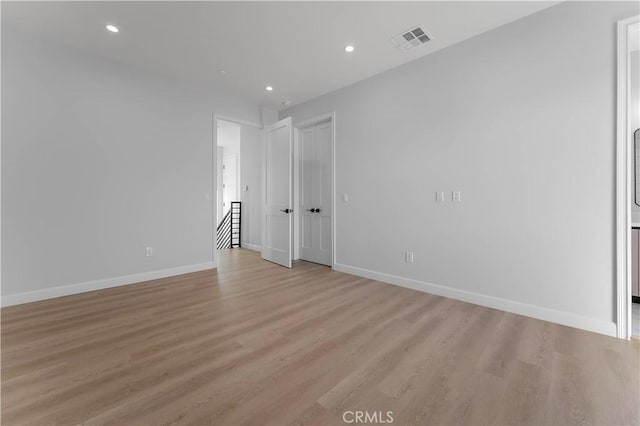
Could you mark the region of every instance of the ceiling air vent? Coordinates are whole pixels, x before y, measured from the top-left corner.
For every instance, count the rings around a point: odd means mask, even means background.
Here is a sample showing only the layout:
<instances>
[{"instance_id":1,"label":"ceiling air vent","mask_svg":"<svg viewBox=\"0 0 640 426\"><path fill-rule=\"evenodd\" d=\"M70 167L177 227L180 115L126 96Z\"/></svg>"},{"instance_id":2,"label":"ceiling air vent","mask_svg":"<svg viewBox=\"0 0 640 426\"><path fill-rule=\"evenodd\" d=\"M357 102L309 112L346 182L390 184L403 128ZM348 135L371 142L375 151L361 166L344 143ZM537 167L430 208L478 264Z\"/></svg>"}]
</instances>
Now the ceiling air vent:
<instances>
[{"instance_id":1,"label":"ceiling air vent","mask_svg":"<svg viewBox=\"0 0 640 426\"><path fill-rule=\"evenodd\" d=\"M418 47L427 42L431 40L431 36L418 26L417 26L409 30L403 32L391 38L391 42L399 49L404 52L408 51L414 48Z\"/></svg>"}]
</instances>

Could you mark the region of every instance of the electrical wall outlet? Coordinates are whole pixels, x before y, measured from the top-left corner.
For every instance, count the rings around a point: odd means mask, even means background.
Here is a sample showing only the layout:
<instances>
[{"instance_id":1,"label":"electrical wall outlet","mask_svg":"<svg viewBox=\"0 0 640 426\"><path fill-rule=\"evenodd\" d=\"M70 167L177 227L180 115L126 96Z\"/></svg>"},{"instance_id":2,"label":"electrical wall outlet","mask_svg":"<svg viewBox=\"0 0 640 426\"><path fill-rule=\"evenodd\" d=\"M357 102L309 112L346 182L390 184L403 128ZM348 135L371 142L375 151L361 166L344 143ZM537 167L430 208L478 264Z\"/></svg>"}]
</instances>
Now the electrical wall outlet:
<instances>
[{"instance_id":1,"label":"electrical wall outlet","mask_svg":"<svg viewBox=\"0 0 640 426\"><path fill-rule=\"evenodd\" d=\"M342 195L342 199L344 203L350 202L349 201L349 194L347 193L343 193Z\"/></svg>"},{"instance_id":2,"label":"electrical wall outlet","mask_svg":"<svg viewBox=\"0 0 640 426\"><path fill-rule=\"evenodd\" d=\"M405 262L408 263L413 263L414 261L414 256L413 252L407 251L405 253Z\"/></svg>"},{"instance_id":3,"label":"electrical wall outlet","mask_svg":"<svg viewBox=\"0 0 640 426\"><path fill-rule=\"evenodd\" d=\"M146 257L152 257L153 255L153 247L148 246L147 248L146 246Z\"/></svg>"},{"instance_id":4,"label":"electrical wall outlet","mask_svg":"<svg viewBox=\"0 0 640 426\"><path fill-rule=\"evenodd\" d=\"M461 192L459 191L453 191L452 194L452 201L455 202L461 202Z\"/></svg>"}]
</instances>

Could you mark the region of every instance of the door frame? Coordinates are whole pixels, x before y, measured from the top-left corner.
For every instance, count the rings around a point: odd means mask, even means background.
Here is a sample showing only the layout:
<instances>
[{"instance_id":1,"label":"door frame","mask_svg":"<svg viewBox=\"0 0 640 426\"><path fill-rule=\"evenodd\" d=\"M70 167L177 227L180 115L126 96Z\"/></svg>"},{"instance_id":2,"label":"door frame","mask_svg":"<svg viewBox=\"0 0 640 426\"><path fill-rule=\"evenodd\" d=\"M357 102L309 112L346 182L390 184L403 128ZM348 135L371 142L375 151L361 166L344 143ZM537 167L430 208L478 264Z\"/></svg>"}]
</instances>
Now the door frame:
<instances>
[{"instance_id":1,"label":"door frame","mask_svg":"<svg viewBox=\"0 0 640 426\"><path fill-rule=\"evenodd\" d=\"M293 237L293 260L299 259L300 245L300 240L301 236L299 231L300 219L300 202L299 198L300 182L300 169L299 165L300 143L299 130L314 125L329 121L331 124L331 138L332 136L330 162L331 160L331 241L331 268L335 268L336 260L336 177L335 171L336 143L336 112L331 112L304 120L293 122L294 136L294 168L293 172L294 180L293 184L294 198Z\"/></svg>"},{"instance_id":2,"label":"door frame","mask_svg":"<svg viewBox=\"0 0 640 426\"><path fill-rule=\"evenodd\" d=\"M617 303L616 316L617 337L623 339L630 339L632 334L631 305L631 221L632 155L632 140L628 120L629 104L628 93L630 70L628 45L629 41L629 29L640 22L640 14L618 21L617 26L617 110L616 163L616 299Z\"/></svg>"},{"instance_id":3,"label":"door frame","mask_svg":"<svg viewBox=\"0 0 640 426\"><path fill-rule=\"evenodd\" d=\"M263 129L263 125L259 123L249 121L228 116L214 112L212 119L212 174L211 178L212 186L212 191L209 198L212 200L212 253L213 267L218 268L217 231L218 218L217 209L217 197L214 195L217 188L217 120L227 121L242 125ZM241 176L241 156L238 166L238 175ZM241 186L241 181L237 183Z\"/></svg>"}]
</instances>

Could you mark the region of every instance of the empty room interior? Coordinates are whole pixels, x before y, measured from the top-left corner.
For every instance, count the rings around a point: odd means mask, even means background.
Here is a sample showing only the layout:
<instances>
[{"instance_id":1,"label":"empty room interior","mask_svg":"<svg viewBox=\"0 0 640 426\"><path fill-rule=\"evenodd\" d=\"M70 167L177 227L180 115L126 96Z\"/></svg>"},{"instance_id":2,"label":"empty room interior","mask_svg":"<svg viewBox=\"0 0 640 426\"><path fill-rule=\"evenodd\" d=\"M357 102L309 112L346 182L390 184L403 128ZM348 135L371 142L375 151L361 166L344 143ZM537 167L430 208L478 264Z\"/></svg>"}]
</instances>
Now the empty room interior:
<instances>
[{"instance_id":1,"label":"empty room interior","mask_svg":"<svg viewBox=\"0 0 640 426\"><path fill-rule=\"evenodd\" d=\"M640 3L636 1L285 1L1 1L1 129L0 418L2 425L356 425L640 425Z\"/></svg>"}]
</instances>

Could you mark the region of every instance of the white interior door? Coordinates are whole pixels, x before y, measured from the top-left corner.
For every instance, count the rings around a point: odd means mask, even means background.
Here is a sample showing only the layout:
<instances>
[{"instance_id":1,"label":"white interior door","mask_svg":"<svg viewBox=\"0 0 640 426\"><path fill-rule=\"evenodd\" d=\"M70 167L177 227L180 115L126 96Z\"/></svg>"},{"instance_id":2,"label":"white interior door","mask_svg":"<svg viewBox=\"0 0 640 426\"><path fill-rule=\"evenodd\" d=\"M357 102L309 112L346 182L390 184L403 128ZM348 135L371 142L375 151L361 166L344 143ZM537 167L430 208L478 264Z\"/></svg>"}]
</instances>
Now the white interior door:
<instances>
[{"instance_id":1,"label":"white interior door","mask_svg":"<svg viewBox=\"0 0 640 426\"><path fill-rule=\"evenodd\" d=\"M300 259L327 265L331 265L332 251L331 213L332 209L331 192L331 170L332 126L331 122L326 122L303 129L299 132L300 162Z\"/></svg>"},{"instance_id":2,"label":"white interior door","mask_svg":"<svg viewBox=\"0 0 640 426\"><path fill-rule=\"evenodd\" d=\"M292 155L293 143L291 118L289 117L265 128L263 218L263 231L262 258L290 268L292 256L292 239L291 235L293 211L292 188Z\"/></svg>"}]
</instances>

